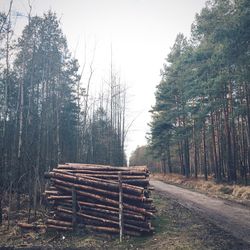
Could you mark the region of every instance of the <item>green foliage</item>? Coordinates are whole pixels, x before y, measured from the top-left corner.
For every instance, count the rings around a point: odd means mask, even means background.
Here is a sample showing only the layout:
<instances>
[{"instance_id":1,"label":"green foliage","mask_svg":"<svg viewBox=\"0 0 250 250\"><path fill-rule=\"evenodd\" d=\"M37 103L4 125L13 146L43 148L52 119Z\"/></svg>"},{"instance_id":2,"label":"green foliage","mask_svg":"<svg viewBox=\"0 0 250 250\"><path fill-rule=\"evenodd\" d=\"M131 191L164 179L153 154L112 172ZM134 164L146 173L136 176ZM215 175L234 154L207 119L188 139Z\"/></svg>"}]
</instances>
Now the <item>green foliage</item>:
<instances>
[{"instance_id":1,"label":"green foliage","mask_svg":"<svg viewBox=\"0 0 250 250\"><path fill-rule=\"evenodd\" d=\"M66 161L74 161L76 148L76 125L78 109L77 108L76 89L79 79L78 70L79 66L77 61L73 59L68 51L66 40L61 30L56 14L50 11L41 17L30 17L28 23L24 29L15 47L11 46L10 42L7 38L6 32L11 32L4 29L2 14L0 16L0 27L2 27L0 35L5 46L4 51L4 60L10 65L2 64L3 69L0 68L0 100L1 104L0 115L0 129L1 133L0 137L1 155L0 159L1 177L1 184L7 185L11 182L22 184L22 190L27 190L31 188L30 183L43 178L44 171L54 166L59 162ZM11 50L15 49L15 54L14 62L8 58ZM7 44L10 50L5 49ZM20 187L16 186L14 188L18 189ZM20 155L18 152L20 147Z\"/></svg>"},{"instance_id":2,"label":"green foliage","mask_svg":"<svg viewBox=\"0 0 250 250\"><path fill-rule=\"evenodd\" d=\"M163 67L161 83L157 87L155 95L156 103L152 111L151 133L149 142L153 153L159 158L164 158L168 149L168 145L179 148L179 165L187 172L190 167L190 161L196 174L199 166L201 174L207 171L214 173L218 179L227 174L229 181L236 181L236 170L239 165L240 159L244 161L244 165L250 165L250 156L247 152L248 143L243 137L249 137L247 130L250 126L249 95L249 62L250 51L249 43L250 37L249 33L250 15L250 2L245 0L235 1L214 0L207 3L206 7L202 9L201 13L196 15L196 19L192 26L192 36L189 40L179 33Z\"/></svg>"}]
</instances>

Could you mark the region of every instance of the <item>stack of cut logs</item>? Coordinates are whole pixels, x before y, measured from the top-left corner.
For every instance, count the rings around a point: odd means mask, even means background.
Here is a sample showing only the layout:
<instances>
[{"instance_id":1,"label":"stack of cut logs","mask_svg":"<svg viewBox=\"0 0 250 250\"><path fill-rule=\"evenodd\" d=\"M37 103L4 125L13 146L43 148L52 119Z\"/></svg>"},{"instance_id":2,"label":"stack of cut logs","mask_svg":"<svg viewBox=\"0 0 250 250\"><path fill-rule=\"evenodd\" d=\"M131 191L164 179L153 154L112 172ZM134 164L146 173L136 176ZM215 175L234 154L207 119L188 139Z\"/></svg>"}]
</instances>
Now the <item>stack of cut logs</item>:
<instances>
[{"instance_id":1,"label":"stack of cut logs","mask_svg":"<svg viewBox=\"0 0 250 250\"><path fill-rule=\"evenodd\" d=\"M45 192L46 199L51 208L50 213L52 218L47 220L47 227L59 230L66 230L70 231L77 227L81 227L108 233L120 233L120 228L121 202L119 198L122 188L122 207L123 229L123 234L138 236L142 234L154 232L151 223L151 218L154 217L155 208L150 197L149 176L149 172L146 166L126 167L117 167L101 165L80 164L74 163L68 163L59 166L50 172L45 174L45 177L49 178L51 183L49 187ZM119 182L119 175L123 182Z\"/></svg>"}]
</instances>

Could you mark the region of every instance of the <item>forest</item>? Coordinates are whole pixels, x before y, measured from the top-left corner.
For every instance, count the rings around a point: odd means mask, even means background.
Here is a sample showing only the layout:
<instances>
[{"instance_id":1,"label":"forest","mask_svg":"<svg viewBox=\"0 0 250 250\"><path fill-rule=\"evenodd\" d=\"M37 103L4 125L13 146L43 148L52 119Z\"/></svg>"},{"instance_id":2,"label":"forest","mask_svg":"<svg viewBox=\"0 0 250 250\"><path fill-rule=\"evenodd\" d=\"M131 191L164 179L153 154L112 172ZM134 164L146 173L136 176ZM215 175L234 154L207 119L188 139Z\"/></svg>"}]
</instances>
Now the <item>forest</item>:
<instances>
[{"instance_id":1,"label":"forest","mask_svg":"<svg viewBox=\"0 0 250 250\"><path fill-rule=\"evenodd\" d=\"M209 175L213 176L217 182L226 181L234 184L237 180L247 184L247 176L250 171L250 55L250 2L246 0L230 1L215 0L208 2L201 12L197 14L191 28L191 37L187 38L182 33L178 34L161 72L161 81L156 88L155 97L156 102L151 111L152 115L151 129L148 138L148 145L144 151L151 152L151 157L161 163L162 171L180 173L188 177L202 175L207 180ZM136 160L138 165L140 147L132 156L132 162Z\"/></svg>"},{"instance_id":2,"label":"forest","mask_svg":"<svg viewBox=\"0 0 250 250\"><path fill-rule=\"evenodd\" d=\"M133 124L140 115L132 118L138 107L129 112L129 89L113 59L112 41L105 62L105 71L99 83L95 75L95 49L88 51L87 44L79 44L84 47L83 64L72 50L63 31L60 13L51 9L35 16L31 0L26 0L24 14L17 12L15 0L8 0L8 10L0 10L0 247L23 247L27 249L37 247L68 249L146 249L204 249L248 249L250 245L250 209L250 64L250 0L209 0L193 20L189 37L176 31L176 37L169 51L159 66L158 82L153 83L155 101L147 112L151 117L144 145L138 146L129 156L128 141L138 139L137 134L143 132L133 128ZM134 38L139 35L126 25L127 16L120 17L116 12L114 20L121 18L124 27L110 25L119 34L115 28L124 29L131 37L120 44L120 48L130 43L126 52L131 60L150 60L150 50L135 54L131 53L133 46L138 49L142 44ZM130 7L135 7L135 16L139 15L138 7L143 6L150 13L149 7L171 6L171 2L159 1L155 5L148 1L138 1L134 4L123 1L130 15ZM138 104L142 99L149 100L143 79L140 83L140 90L135 97ZM115 0L106 5L106 15L110 15L117 8ZM78 6L91 7L90 1L78 1ZM132 72L146 72L147 67L141 71L132 65ZM21 16L24 24L21 28L16 24ZM96 15L88 16L90 21L98 19ZM149 80L153 70L144 74ZM100 5L100 1L96 1L92 8ZM131 127L133 138L128 139ZM156 35L151 26L150 35ZM42 2L41 9L48 6ZM108 233L107 237L97 233Z\"/></svg>"},{"instance_id":3,"label":"forest","mask_svg":"<svg viewBox=\"0 0 250 250\"><path fill-rule=\"evenodd\" d=\"M30 207L36 209L45 187L44 172L49 171L60 163L72 162L94 163L121 166L126 165L126 160L124 148L125 132L126 89L120 80L119 74L114 71L111 58L109 77L105 86L96 96L91 96L90 91L94 72L93 67L93 59L89 63L85 62L80 73L78 60L73 57L68 48L66 39L60 27L60 22L56 14L51 11L46 12L43 16L31 16L31 4L27 23L18 39L12 38L14 33L11 14L13 1L10 1L9 9L7 13L0 12L0 151L0 196L13 193L17 194L17 208L20 208L20 196L25 193L29 195Z\"/></svg>"}]
</instances>

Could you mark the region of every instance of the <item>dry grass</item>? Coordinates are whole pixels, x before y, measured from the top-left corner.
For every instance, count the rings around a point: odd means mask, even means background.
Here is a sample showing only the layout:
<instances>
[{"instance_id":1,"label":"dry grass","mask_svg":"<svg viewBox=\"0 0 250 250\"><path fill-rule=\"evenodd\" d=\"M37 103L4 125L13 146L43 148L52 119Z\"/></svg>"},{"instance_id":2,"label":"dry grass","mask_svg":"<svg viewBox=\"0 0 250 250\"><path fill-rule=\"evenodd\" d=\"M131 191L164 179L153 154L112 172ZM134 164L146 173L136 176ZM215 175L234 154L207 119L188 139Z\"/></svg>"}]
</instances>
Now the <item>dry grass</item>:
<instances>
[{"instance_id":1,"label":"dry grass","mask_svg":"<svg viewBox=\"0 0 250 250\"><path fill-rule=\"evenodd\" d=\"M123 242L119 244L119 236L113 236L101 234L100 235L93 232L89 233L85 230L81 230L76 232L65 232L22 230L17 226L17 221L26 221L27 217L27 211L24 206L21 213L16 214L12 218L9 230L6 227L6 220L0 228L0 249L45 249L99 249L108 250L112 249L123 250L153 250L164 249L175 250L179 249L202 250L214 250L218 249L225 250L229 250L250 249L248 245L234 238L234 237L213 225L188 209L173 201L160 192L152 192L154 203L157 208L156 218L152 221L155 228L155 234L141 237L125 237ZM38 213L38 218L45 220L45 217L42 211Z\"/></svg>"},{"instance_id":2,"label":"dry grass","mask_svg":"<svg viewBox=\"0 0 250 250\"><path fill-rule=\"evenodd\" d=\"M249 204L250 200L250 186L235 185L223 184L218 184L213 181L211 177L209 177L208 181L206 181L200 177L196 179L193 177L187 178L181 175L177 174L169 174L165 175L161 174L152 174L152 178L156 179L161 180L168 183L196 190L197 191L211 195L219 197L226 198Z\"/></svg>"}]
</instances>

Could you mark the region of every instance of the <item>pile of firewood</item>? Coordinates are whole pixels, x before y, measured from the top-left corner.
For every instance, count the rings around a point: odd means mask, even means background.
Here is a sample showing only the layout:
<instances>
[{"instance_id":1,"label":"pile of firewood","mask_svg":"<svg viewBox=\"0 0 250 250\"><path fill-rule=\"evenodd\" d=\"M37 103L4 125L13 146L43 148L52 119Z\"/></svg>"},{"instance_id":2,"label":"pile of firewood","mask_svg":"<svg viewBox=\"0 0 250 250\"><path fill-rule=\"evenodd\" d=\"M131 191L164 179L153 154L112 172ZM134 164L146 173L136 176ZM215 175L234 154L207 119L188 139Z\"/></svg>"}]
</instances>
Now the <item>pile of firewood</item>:
<instances>
[{"instance_id":1,"label":"pile of firewood","mask_svg":"<svg viewBox=\"0 0 250 250\"><path fill-rule=\"evenodd\" d=\"M121 215L122 219L123 234L132 235L136 236L147 233L152 233L151 218L154 217L155 208L150 197L149 176L149 172L146 166L130 167L118 167L99 165L69 163L58 166L50 172L45 174L45 177L50 179L50 186L44 193L50 207L51 218L47 220L47 227L59 230L73 230L76 228L85 228L108 233L119 233L121 225Z\"/></svg>"}]
</instances>

